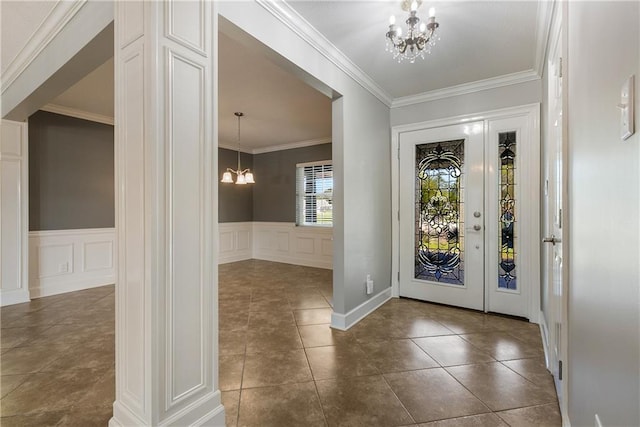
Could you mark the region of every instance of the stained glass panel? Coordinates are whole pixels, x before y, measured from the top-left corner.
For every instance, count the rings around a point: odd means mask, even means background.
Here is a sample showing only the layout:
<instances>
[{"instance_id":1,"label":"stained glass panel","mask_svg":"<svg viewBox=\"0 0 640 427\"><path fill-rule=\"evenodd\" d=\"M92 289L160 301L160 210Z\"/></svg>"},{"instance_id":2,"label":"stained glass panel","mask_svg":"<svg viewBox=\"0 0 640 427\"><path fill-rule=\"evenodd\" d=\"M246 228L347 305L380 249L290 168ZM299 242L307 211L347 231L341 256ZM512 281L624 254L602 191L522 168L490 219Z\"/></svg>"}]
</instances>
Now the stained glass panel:
<instances>
[{"instance_id":1,"label":"stained glass panel","mask_svg":"<svg viewBox=\"0 0 640 427\"><path fill-rule=\"evenodd\" d=\"M516 263L516 207L515 199L516 183L516 132L499 133L500 180L499 185L500 192L499 221L500 228L499 239L499 260L498 287L504 289L517 290Z\"/></svg>"},{"instance_id":2,"label":"stained glass panel","mask_svg":"<svg viewBox=\"0 0 640 427\"><path fill-rule=\"evenodd\" d=\"M463 182L464 140L454 140L442 142L416 145L416 154L415 261L415 278L425 280L458 285L464 285L464 214L463 205L464 194Z\"/></svg>"}]
</instances>

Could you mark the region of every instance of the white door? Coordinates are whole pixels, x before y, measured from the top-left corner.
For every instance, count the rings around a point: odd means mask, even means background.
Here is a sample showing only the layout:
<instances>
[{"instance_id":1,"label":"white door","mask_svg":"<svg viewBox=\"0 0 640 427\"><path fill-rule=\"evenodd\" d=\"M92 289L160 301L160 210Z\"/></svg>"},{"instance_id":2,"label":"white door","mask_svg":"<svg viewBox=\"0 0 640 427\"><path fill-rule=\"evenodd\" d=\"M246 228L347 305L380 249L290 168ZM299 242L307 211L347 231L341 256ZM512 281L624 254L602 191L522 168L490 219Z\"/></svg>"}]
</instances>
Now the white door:
<instances>
[{"instance_id":1,"label":"white door","mask_svg":"<svg viewBox=\"0 0 640 427\"><path fill-rule=\"evenodd\" d=\"M539 279L539 140L536 136L538 110L535 106L479 121L403 132L399 134L399 228L399 295L439 303L523 317L531 319L532 307L539 311L535 293Z\"/></svg>"},{"instance_id":2,"label":"white door","mask_svg":"<svg viewBox=\"0 0 640 427\"><path fill-rule=\"evenodd\" d=\"M552 36L550 48L548 80L549 120L548 135L546 147L547 157L547 165L545 181L547 204L544 250L545 257L548 309L548 346L550 350L550 358L549 365L555 381L557 393L562 409L564 409L562 363L564 351L565 333L562 326L566 321L566 314L563 281L563 233L566 234L563 228L563 199L564 189L563 146L564 135L563 114L562 53L562 32L560 28Z\"/></svg>"},{"instance_id":3,"label":"white door","mask_svg":"<svg viewBox=\"0 0 640 427\"><path fill-rule=\"evenodd\" d=\"M480 310L484 308L484 196L483 121L437 128L420 130L400 134L399 143L400 172L399 176L400 228L400 295L418 299Z\"/></svg>"}]
</instances>

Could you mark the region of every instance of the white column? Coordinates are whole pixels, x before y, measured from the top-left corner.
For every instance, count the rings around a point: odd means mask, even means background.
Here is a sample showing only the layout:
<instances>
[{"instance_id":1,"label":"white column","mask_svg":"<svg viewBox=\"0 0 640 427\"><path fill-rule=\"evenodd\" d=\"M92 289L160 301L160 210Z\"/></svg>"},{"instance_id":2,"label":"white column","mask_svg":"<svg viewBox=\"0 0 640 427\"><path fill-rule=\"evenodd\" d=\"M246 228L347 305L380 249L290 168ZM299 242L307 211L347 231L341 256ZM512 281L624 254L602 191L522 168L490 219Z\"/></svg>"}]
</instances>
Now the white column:
<instances>
[{"instance_id":1,"label":"white column","mask_svg":"<svg viewBox=\"0 0 640 427\"><path fill-rule=\"evenodd\" d=\"M0 129L0 246L0 305L4 306L29 301L27 260L28 252L28 152L27 123L3 120Z\"/></svg>"},{"instance_id":2,"label":"white column","mask_svg":"<svg viewBox=\"0 0 640 427\"><path fill-rule=\"evenodd\" d=\"M224 413L218 388L217 361L217 282L216 269L214 193L216 189L214 171L213 104L214 54L212 1L167 1L163 2L116 2L115 25L116 196L118 255L116 295L116 399L111 426L172 425L224 425Z\"/></svg>"}]
</instances>

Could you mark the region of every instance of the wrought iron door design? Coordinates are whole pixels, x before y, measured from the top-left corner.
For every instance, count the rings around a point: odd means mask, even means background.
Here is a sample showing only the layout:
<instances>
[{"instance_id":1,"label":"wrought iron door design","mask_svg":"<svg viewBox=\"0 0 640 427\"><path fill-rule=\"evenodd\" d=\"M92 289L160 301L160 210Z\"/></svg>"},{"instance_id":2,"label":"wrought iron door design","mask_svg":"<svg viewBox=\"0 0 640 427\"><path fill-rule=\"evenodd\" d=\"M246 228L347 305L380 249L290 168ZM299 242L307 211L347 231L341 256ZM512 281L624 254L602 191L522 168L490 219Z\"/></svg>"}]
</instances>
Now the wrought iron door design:
<instances>
[{"instance_id":1,"label":"wrought iron door design","mask_svg":"<svg viewBox=\"0 0 640 427\"><path fill-rule=\"evenodd\" d=\"M464 285L464 244L463 179L464 139L416 145L416 178L415 189L416 193L415 236L415 278L457 285Z\"/></svg>"}]
</instances>

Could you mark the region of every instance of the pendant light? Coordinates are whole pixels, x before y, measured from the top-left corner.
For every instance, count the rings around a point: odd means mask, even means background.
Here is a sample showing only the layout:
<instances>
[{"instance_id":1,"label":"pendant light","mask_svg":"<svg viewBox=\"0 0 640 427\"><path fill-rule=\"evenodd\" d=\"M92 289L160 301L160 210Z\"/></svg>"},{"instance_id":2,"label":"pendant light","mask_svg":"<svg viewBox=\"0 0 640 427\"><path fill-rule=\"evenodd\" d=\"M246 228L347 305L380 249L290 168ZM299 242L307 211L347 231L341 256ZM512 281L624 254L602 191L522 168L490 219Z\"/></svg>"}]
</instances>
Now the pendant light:
<instances>
[{"instance_id":1,"label":"pendant light","mask_svg":"<svg viewBox=\"0 0 640 427\"><path fill-rule=\"evenodd\" d=\"M229 168L224 172L221 181L223 183L233 183L232 173L236 175L236 179L235 184L242 185L251 184L255 183L253 173L251 173L250 169L241 169L240 148L240 119L245 115L241 112L235 112L234 114L238 120L238 142L237 165L237 171Z\"/></svg>"}]
</instances>

